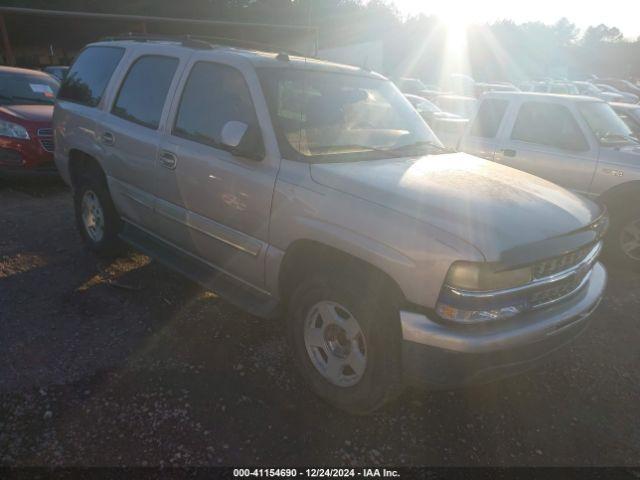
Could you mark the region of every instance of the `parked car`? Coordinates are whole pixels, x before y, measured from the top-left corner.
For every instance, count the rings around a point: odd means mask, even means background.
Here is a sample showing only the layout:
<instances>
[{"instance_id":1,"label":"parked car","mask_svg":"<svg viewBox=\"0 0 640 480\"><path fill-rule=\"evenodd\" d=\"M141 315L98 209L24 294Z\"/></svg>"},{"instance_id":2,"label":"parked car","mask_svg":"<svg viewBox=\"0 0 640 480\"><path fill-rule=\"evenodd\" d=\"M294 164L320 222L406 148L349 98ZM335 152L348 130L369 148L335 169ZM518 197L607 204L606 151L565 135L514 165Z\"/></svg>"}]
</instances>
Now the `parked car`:
<instances>
[{"instance_id":1,"label":"parked car","mask_svg":"<svg viewBox=\"0 0 640 480\"><path fill-rule=\"evenodd\" d=\"M622 92L632 94L639 98L640 98L640 87L627 80L622 79L610 78L603 79L598 79L596 83L609 85ZM636 103L637 102L631 102Z\"/></svg>"},{"instance_id":2,"label":"parked car","mask_svg":"<svg viewBox=\"0 0 640 480\"><path fill-rule=\"evenodd\" d=\"M423 97L407 94L406 97L431 128L443 145L448 148L453 150L456 148L468 121L467 119L463 118L458 115L442 111L439 107Z\"/></svg>"},{"instance_id":3,"label":"parked car","mask_svg":"<svg viewBox=\"0 0 640 480\"><path fill-rule=\"evenodd\" d=\"M621 97L617 101L622 101L626 103L638 103L639 99L637 95L630 93L622 91L611 85L605 84L596 84L597 87L606 92L613 93Z\"/></svg>"},{"instance_id":4,"label":"parked car","mask_svg":"<svg viewBox=\"0 0 640 480\"><path fill-rule=\"evenodd\" d=\"M579 92L576 86L568 82L548 81L544 81L540 82L526 82L520 87L522 91L527 92L547 93L573 95L578 95Z\"/></svg>"},{"instance_id":5,"label":"parked car","mask_svg":"<svg viewBox=\"0 0 640 480\"><path fill-rule=\"evenodd\" d=\"M589 96L597 98L609 102L619 102L624 101L624 96L616 93L604 91L592 83L585 81L575 81L574 84L578 90L581 95Z\"/></svg>"},{"instance_id":6,"label":"parked car","mask_svg":"<svg viewBox=\"0 0 640 480\"><path fill-rule=\"evenodd\" d=\"M419 79L413 78L407 78L403 77L395 80L395 82L400 91L406 94L420 95L420 91L421 92L427 89L426 85Z\"/></svg>"},{"instance_id":7,"label":"parked car","mask_svg":"<svg viewBox=\"0 0 640 480\"><path fill-rule=\"evenodd\" d=\"M39 174L56 172L53 160L53 135L51 122L54 102L60 84L49 76L39 71L8 67L0 67L0 174Z\"/></svg>"},{"instance_id":8,"label":"parked car","mask_svg":"<svg viewBox=\"0 0 640 480\"><path fill-rule=\"evenodd\" d=\"M473 96L475 91L475 85L476 83L474 78L466 74L454 73L444 80L444 86L446 90L451 92L456 95L465 96Z\"/></svg>"},{"instance_id":9,"label":"parked car","mask_svg":"<svg viewBox=\"0 0 640 480\"><path fill-rule=\"evenodd\" d=\"M449 113L450 116L446 117L434 117L429 125L443 145L452 151L458 150L457 149L459 142L465 130L469 120Z\"/></svg>"},{"instance_id":10,"label":"parked car","mask_svg":"<svg viewBox=\"0 0 640 480\"><path fill-rule=\"evenodd\" d=\"M436 97L434 103L445 112L457 115L462 118L466 119L470 118L474 114L478 104L478 100L476 98L472 97L456 95L441 95Z\"/></svg>"},{"instance_id":11,"label":"parked car","mask_svg":"<svg viewBox=\"0 0 640 480\"><path fill-rule=\"evenodd\" d=\"M41 69L46 73L54 77L59 81L63 81L68 71L69 67L67 66L48 66Z\"/></svg>"},{"instance_id":12,"label":"parked car","mask_svg":"<svg viewBox=\"0 0 640 480\"><path fill-rule=\"evenodd\" d=\"M327 401L350 412L368 413L395 395L405 383L419 382L444 387L483 382L524 370L583 331L604 290L607 274L597 259L607 218L601 207L551 183L519 171L464 154L446 152L419 115L393 83L378 74L313 59L212 46L193 41L107 41L91 44L78 56L61 89L54 116L57 165L72 189L79 232L89 248L100 254L116 253L120 238L259 317L285 316L293 359L311 388Z\"/></svg>"},{"instance_id":13,"label":"parked car","mask_svg":"<svg viewBox=\"0 0 640 480\"><path fill-rule=\"evenodd\" d=\"M640 105L636 104L620 103L611 103L611 106L618 115L627 125L636 139L640 140Z\"/></svg>"},{"instance_id":14,"label":"parked car","mask_svg":"<svg viewBox=\"0 0 640 480\"><path fill-rule=\"evenodd\" d=\"M483 96L478 112L461 140L460 150L534 174L589 197L598 199L607 206L612 220L608 245L611 254L627 266L640 267L640 146L625 123L619 118L609 104L591 97L524 93L495 93Z\"/></svg>"},{"instance_id":15,"label":"parked car","mask_svg":"<svg viewBox=\"0 0 640 480\"><path fill-rule=\"evenodd\" d=\"M401 78L395 81L395 82L402 93L416 95L425 98L431 102L434 98L444 93L436 86L424 84L421 80L410 78Z\"/></svg>"},{"instance_id":16,"label":"parked car","mask_svg":"<svg viewBox=\"0 0 640 480\"><path fill-rule=\"evenodd\" d=\"M460 116L444 111L432 102L425 98L417 95L406 94L405 96L414 107L418 111L428 124L435 118L457 118L455 119L461 118Z\"/></svg>"}]
</instances>

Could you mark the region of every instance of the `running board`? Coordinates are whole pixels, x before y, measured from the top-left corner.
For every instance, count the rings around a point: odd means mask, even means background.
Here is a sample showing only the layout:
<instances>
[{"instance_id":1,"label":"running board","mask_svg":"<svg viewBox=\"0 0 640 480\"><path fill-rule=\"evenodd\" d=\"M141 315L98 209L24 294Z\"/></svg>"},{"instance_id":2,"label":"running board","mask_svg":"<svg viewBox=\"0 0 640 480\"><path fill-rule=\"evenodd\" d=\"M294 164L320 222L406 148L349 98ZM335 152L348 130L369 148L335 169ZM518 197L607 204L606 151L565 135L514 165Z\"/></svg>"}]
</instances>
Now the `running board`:
<instances>
[{"instance_id":1,"label":"running board","mask_svg":"<svg viewBox=\"0 0 640 480\"><path fill-rule=\"evenodd\" d=\"M181 251L142 229L130 223L125 221L123 230L119 235L122 240L136 249L167 267L176 271L207 289L212 291L228 302L256 316L267 319L274 318L280 315L279 304L274 298L249 286L194 257Z\"/></svg>"}]
</instances>

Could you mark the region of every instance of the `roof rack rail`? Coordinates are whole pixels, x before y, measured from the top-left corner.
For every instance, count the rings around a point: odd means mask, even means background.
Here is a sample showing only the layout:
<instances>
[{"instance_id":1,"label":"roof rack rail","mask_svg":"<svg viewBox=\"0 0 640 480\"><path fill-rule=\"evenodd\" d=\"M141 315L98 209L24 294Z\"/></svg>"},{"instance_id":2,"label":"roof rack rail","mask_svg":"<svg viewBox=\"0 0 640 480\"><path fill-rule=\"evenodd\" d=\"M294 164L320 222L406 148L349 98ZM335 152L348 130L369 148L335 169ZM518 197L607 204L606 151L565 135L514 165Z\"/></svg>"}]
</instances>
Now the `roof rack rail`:
<instances>
[{"instance_id":1,"label":"roof rack rail","mask_svg":"<svg viewBox=\"0 0 640 480\"><path fill-rule=\"evenodd\" d=\"M250 49L280 54L284 54L303 57L310 57L308 55L292 50L265 43L253 41L237 39L225 37L198 35L190 35L190 34L185 37L192 39L210 42L215 46L226 46Z\"/></svg>"},{"instance_id":2,"label":"roof rack rail","mask_svg":"<svg viewBox=\"0 0 640 480\"><path fill-rule=\"evenodd\" d=\"M126 40L143 42L162 41L176 42L188 48L205 49L211 49L216 47L225 46L256 50L285 55L291 55L305 57L309 56L292 50L285 49L272 45L264 43L223 37L185 34L186 35L169 35L128 32L128 33L113 36L109 36L99 39L102 41L117 41Z\"/></svg>"},{"instance_id":3,"label":"roof rack rail","mask_svg":"<svg viewBox=\"0 0 640 480\"><path fill-rule=\"evenodd\" d=\"M102 37L99 41L121 41L125 40L142 42L165 41L179 43L185 47L201 49L210 49L214 47L210 43L196 39L191 38L188 36L180 36L157 34L153 34L130 32L112 36Z\"/></svg>"}]
</instances>

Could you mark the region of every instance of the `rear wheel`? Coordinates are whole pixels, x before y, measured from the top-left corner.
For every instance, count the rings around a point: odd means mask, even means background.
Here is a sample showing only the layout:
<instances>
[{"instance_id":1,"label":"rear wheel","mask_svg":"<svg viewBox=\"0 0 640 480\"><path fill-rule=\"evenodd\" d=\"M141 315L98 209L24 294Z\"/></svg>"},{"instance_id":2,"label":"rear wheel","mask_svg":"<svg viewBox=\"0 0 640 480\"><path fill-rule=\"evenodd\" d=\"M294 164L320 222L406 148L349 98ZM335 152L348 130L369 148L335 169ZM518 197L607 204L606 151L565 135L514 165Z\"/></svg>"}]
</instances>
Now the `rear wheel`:
<instances>
[{"instance_id":1,"label":"rear wheel","mask_svg":"<svg viewBox=\"0 0 640 480\"><path fill-rule=\"evenodd\" d=\"M95 171L82 172L74 186L74 202L77 227L86 245L97 254L105 256L112 256L122 252L122 245L118 236L121 230L122 223L112 201L105 181L102 175Z\"/></svg>"},{"instance_id":2,"label":"rear wheel","mask_svg":"<svg viewBox=\"0 0 640 480\"><path fill-rule=\"evenodd\" d=\"M367 414L380 407L399 393L401 384L400 355L400 335L398 311L391 302L384 300L385 292L373 292L356 279L349 280L344 276L316 275L303 283L296 289L289 303L288 327L295 360L303 377L315 392L326 401L339 408L355 414Z\"/></svg>"}]
</instances>

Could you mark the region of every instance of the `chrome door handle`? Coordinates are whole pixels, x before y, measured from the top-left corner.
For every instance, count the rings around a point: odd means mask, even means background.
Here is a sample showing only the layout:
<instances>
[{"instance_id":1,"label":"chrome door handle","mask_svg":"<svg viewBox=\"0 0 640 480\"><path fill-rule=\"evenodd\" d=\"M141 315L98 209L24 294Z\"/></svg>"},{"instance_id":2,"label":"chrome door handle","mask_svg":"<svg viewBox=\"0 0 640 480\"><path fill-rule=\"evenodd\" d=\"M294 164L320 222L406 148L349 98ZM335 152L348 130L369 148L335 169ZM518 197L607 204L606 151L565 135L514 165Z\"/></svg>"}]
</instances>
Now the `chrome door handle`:
<instances>
[{"instance_id":1,"label":"chrome door handle","mask_svg":"<svg viewBox=\"0 0 640 480\"><path fill-rule=\"evenodd\" d=\"M115 143L115 139L114 135L110 132L104 132L101 137L101 140L103 144L108 145L112 145Z\"/></svg>"},{"instance_id":2,"label":"chrome door handle","mask_svg":"<svg viewBox=\"0 0 640 480\"><path fill-rule=\"evenodd\" d=\"M164 150L159 154L159 164L163 167L172 170L176 169L177 161L177 156L171 152Z\"/></svg>"}]
</instances>

